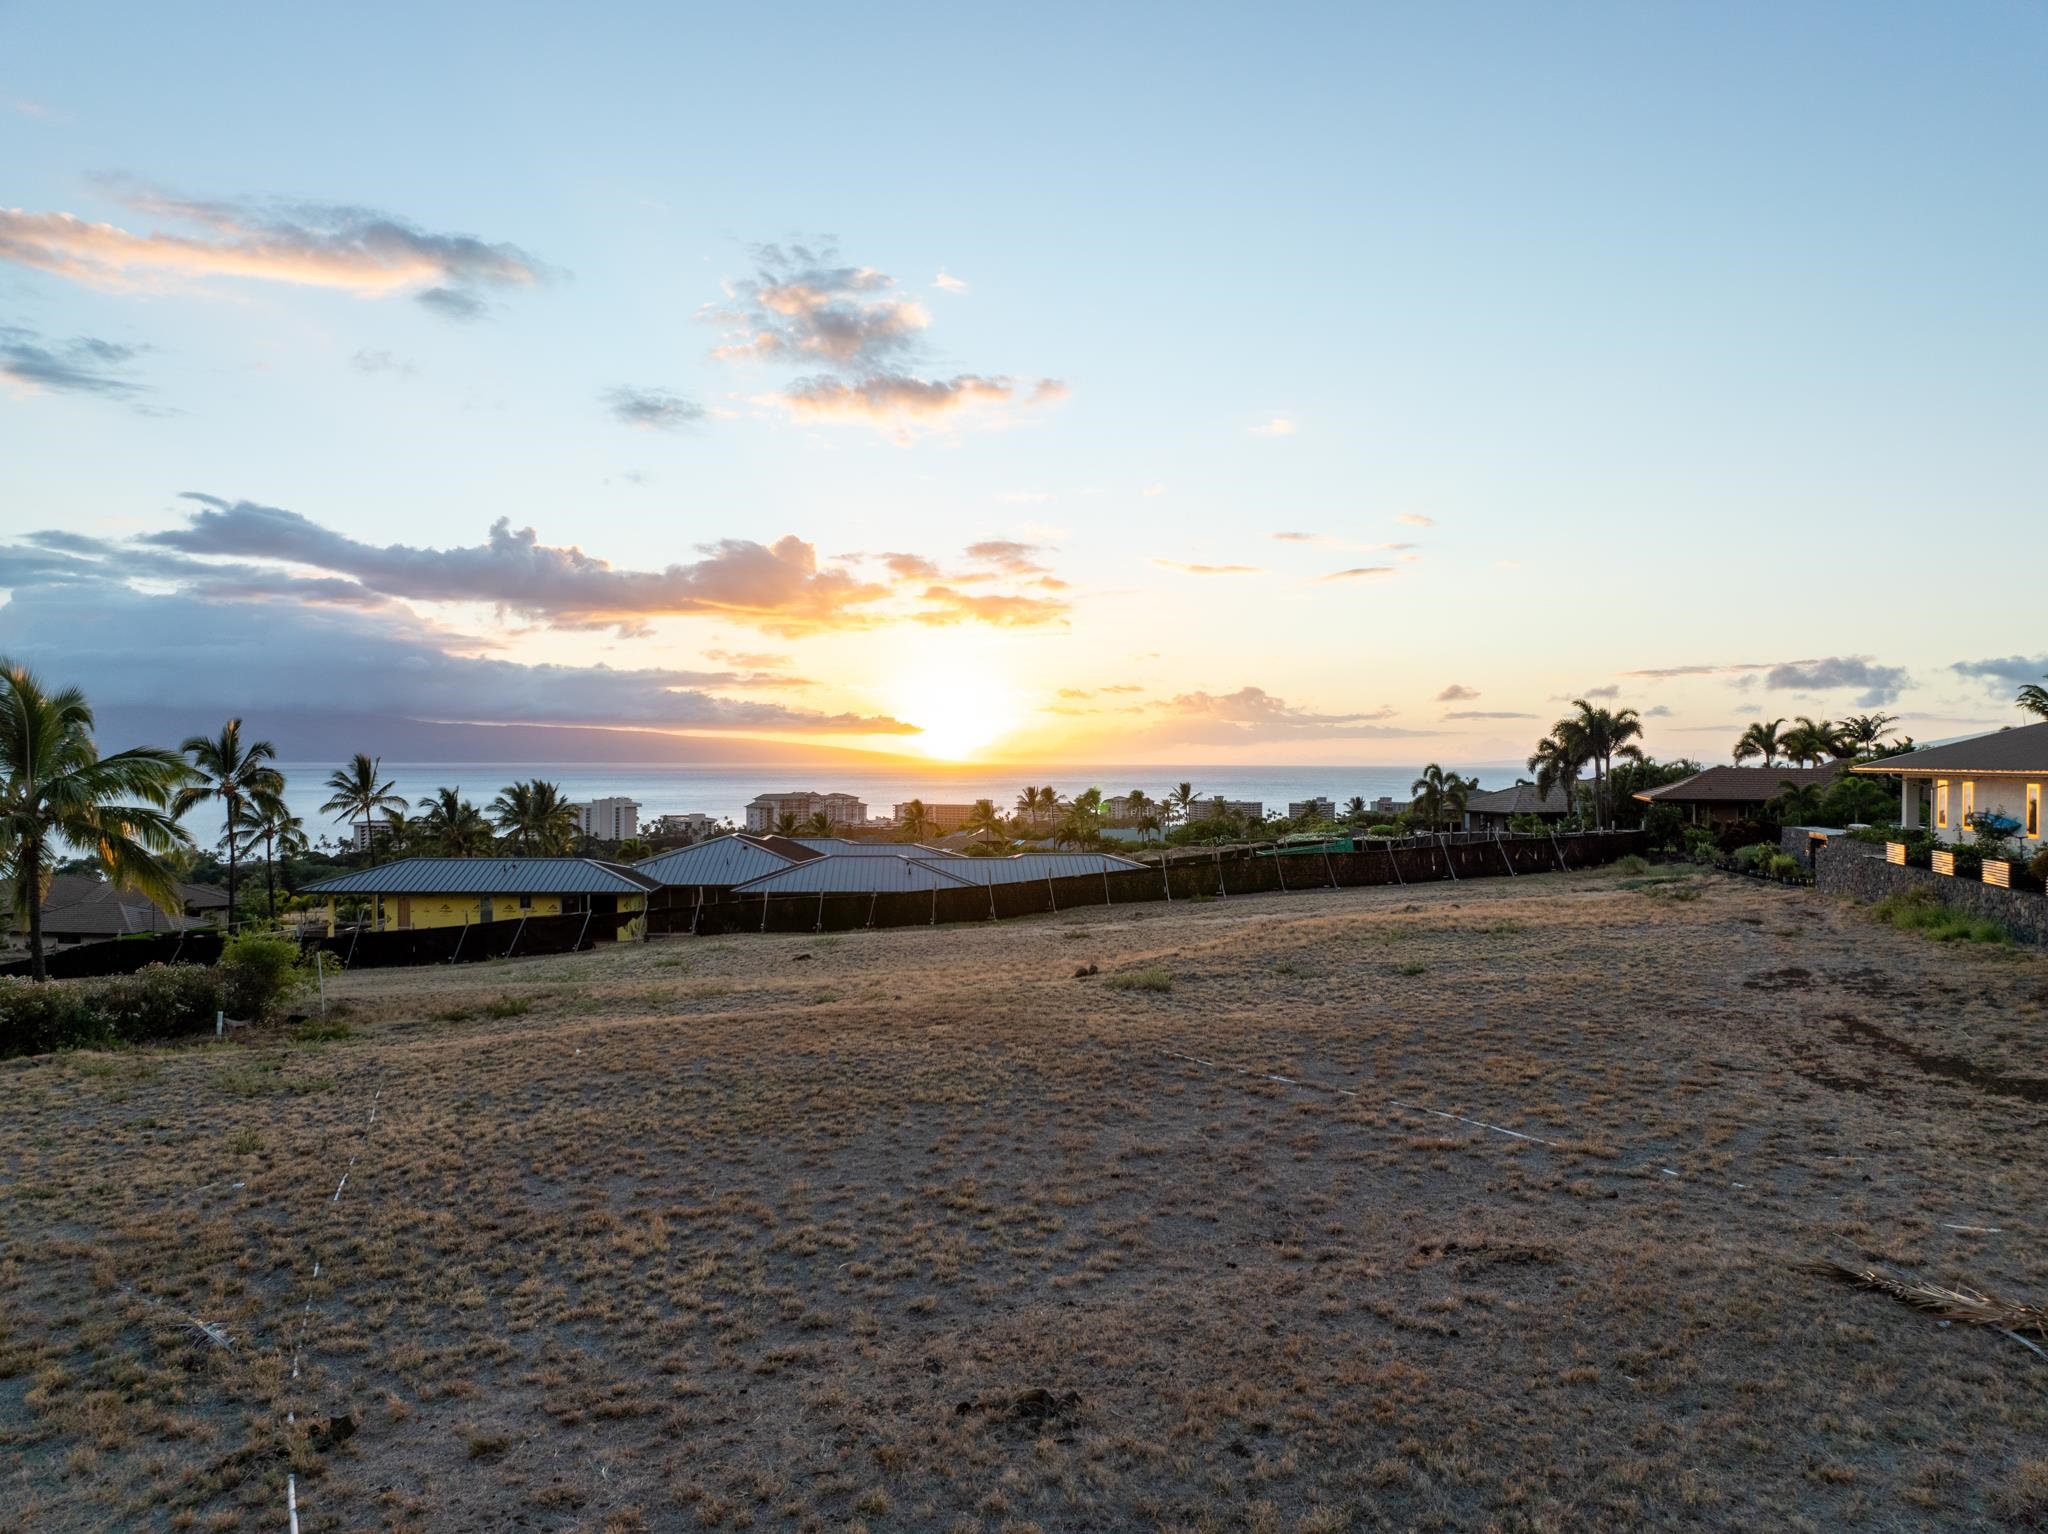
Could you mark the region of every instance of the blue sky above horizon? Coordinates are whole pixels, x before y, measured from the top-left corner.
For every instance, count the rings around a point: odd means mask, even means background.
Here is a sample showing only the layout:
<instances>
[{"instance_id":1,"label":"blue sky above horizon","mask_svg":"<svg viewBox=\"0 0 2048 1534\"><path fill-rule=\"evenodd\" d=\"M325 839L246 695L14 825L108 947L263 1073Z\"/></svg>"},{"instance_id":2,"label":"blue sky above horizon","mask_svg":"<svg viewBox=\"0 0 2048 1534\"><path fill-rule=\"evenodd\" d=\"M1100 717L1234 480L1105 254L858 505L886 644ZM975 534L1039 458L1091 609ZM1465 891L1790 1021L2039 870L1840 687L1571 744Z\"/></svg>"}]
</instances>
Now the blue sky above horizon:
<instances>
[{"instance_id":1,"label":"blue sky above horizon","mask_svg":"<svg viewBox=\"0 0 2048 1534\"><path fill-rule=\"evenodd\" d=\"M1885 709L1923 740L2011 722L2013 684L2048 672L2031 558L2043 517L2038 417L2048 378L2048 211L2033 191L2048 143L2048 9L1982 6L1042 7L996 20L930 7L775 11L213 7L199 21L150 8L0 7L0 649L121 704L710 730L1020 760L1497 761L1521 756L1568 697L1591 692L1646 711L1654 752L1720 760L1745 719Z\"/></svg>"}]
</instances>

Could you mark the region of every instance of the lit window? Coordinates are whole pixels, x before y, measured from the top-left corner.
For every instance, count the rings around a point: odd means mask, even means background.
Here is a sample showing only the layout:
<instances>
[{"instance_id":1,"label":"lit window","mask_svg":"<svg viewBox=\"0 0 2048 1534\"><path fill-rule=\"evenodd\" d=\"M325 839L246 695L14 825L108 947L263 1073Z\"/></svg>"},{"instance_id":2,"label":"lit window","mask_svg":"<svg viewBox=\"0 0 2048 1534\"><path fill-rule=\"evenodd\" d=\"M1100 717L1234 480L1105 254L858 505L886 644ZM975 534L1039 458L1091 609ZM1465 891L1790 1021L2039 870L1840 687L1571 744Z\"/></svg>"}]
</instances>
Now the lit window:
<instances>
[{"instance_id":1,"label":"lit window","mask_svg":"<svg viewBox=\"0 0 2048 1534\"><path fill-rule=\"evenodd\" d=\"M2025 834L2028 839L2039 839L2041 835L2041 807L2042 785L2038 783L2029 783L2026 788Z\"/></svg>"},{"instance_id":2,"label":"lit window","mask_svg":"<svg viewBox=\"0 0 2048 1534\"><path fill-rule=\"evenodd\" d=\"M1937 829L1946 829L1949 825L1949 781L1944 779L1937 779L1936 787L1935 822Z\"/></svg>"},{"instance_id":3,"label":"lit window","mask_svg":"<svg viewBox=\"0 0 2048 1534\"><path fill-rule=\"evenodd\" d=\"M1974 780L1965 780L1962 784L1962 820L1965 825L1969 825L1975 812L1975 787Z\"/></svg>"}]
</instances>

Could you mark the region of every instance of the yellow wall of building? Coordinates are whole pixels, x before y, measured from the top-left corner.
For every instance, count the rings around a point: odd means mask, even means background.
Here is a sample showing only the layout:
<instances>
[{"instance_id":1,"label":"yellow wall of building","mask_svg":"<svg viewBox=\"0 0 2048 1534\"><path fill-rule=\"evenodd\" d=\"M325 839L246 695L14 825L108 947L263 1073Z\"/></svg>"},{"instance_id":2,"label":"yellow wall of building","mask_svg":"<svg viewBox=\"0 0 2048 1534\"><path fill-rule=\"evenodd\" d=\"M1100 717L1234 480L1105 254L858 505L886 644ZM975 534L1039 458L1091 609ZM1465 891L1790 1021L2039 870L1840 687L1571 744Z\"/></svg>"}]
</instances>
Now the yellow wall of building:
<instances>
[{"instance_id":1,"label":"yellow wall of building","mask_svg":"<svg viewBox=\"0 0 2048 1534\"><path fill-rule=\"evenodd\" d=\"M483 897L469 896L415 895L410 898L408 927L413 930L481 923ZM555 916L563 913L564 897L535 895L525 907L517 895L490 896L492 921L516 920L525 917ZM399 895L377 896L376 931L399 931ZM645 894L618 896L618 909L621 913L646 910Z\"/></svg>"}]
</instances>

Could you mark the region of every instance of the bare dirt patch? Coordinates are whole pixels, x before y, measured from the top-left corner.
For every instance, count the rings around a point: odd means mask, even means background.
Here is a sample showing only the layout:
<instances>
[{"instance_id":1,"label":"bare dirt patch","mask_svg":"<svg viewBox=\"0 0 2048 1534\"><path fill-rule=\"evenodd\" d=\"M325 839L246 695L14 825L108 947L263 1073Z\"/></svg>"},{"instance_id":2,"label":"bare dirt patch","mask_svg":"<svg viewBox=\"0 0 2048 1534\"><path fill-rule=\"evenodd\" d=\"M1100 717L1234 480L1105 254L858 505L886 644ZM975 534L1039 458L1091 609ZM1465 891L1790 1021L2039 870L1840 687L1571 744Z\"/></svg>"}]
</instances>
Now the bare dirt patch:
<instances>
[{"instance_id":1,"label":"bare dirt patch","mask_svg":"<svg viewBox=\"0 0 2048 1534\"><path fill-rule=\"evenodd\" d=\"M1998 1333L1937 1320L1796 1268L1830 1256L2038 1303L2048 1292L2042 1237L2044 986L2038 957L1932 945L1799 891L1703 877L1684 901L1595 873L1432 888L1242 897L980 927L664 942L580 956L343 977L347 1029L0 1067L0 1528L278 1529L293 1475L306 1530L747 1529L946 1531L1757 1528L1996 1529L2039 1505L2048 1365Z\"/></svg>"}]
</instances>

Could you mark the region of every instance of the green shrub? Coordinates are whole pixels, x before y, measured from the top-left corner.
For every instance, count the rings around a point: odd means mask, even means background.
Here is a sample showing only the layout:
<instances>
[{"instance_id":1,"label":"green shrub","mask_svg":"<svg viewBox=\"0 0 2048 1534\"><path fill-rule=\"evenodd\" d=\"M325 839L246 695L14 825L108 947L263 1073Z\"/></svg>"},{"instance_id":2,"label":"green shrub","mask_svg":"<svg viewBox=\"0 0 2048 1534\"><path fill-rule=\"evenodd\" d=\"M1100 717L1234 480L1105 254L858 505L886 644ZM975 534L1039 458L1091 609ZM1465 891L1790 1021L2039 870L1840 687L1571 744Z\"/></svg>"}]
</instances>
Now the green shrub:
<instances>
[{"instance_id":1,"label":"green shrub","mask_svg":"<svg viewBox=\"0 0 2048 1534\"><path fill-rule=\"evenodd\" d=\"M1628 854L1619 859L1614 866L1619 873L1630 875L1639 875L1647 872L1651 866L1645 857L1635 854Z\"/></svg>"},{"instance_id":2,"label":"green shrub","mask_svg":"<svg viewBox=\"0 0 2048 1534\"><path fill-rule=\"evenodd\" d=\"M1996 921L1968 916L1948 908L1933 889L1918 887L1887 896L1871 909L1879 920L1901 931L1918 931L1938 941L1964 941L2007 945L2013 941L2011 932Z\"/></svg>"},{"instance_id":3,"label":"green shrub","mask_svg":"<svg viewBox=\"0 0 2048 1534\"><path fill-rule=\"evenodd\" d=\"M302 993L313 982L303 963L300 948L292 940L247 933L227 940L217 965L222 981L223 1006L230 1016L254 1022L267 1018L286 1001Z\"/></svg>"},{"instance_id":4,"label":"green shrub","mask_svg":"<svg viewBox=\"0 0 2048 1534\"><path fill-rule=\"evenodd\" d=\"M2036 879L2048 881L2048 847L2044 847L2041 851L2037 852L2027 865L2028 872Z\"/></svg>"},{"instance_id":5,"label":"green shrub","mask_svg":"<svg viewBox=\"0 0 2048 1534\"><path fill-rule=\"evenodd\" d=\"M1781 852L1776 852L1759 864L1765 872L1777 877L1791 877L1799 875L1803 870L1803 866L1795 856Z\"/></svg>"},{"instance_id":6,"label":"green shrub","mask_svg":"<svg viewBox=\"0 0 2048 1534\"><path fill-rule=\"evenodd\" d=\"M36 983L22 979L0 978L0 1058L67 1048L97 1048L212 1030L216 1012L225 1009L223 978L216 969L194 965L151 965L131 975Z\"/></svg>"},{"instance_id":7,"label":"green shrub","mask_svg":"<svg viewBox=\"0 0 2048 1534\"><path fill-rule=\"evenodd\" d=\"M1684 849L1688 858L1697 863L1712 863L1719 854L1719 840L1715 831L1710 826L1691 826L1686 828L1684 835Z\"/></svg>"}]
</instances>

